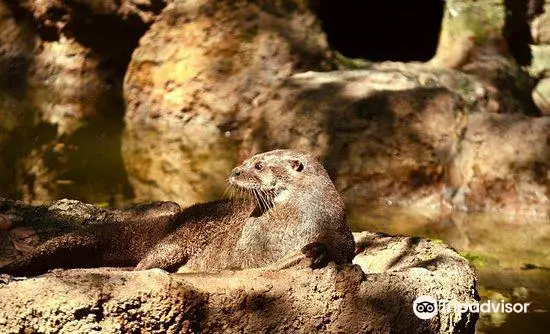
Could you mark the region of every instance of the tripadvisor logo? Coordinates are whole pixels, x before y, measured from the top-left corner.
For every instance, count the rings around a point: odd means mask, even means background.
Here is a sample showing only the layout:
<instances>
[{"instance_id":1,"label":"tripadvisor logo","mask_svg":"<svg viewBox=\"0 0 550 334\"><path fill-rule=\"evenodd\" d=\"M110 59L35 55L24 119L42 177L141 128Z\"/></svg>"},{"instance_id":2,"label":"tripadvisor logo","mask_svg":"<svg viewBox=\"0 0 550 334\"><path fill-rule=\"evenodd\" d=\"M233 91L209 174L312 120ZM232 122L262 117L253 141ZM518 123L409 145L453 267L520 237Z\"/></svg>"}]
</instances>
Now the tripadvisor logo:
<instances>
[{"instance_id":1,"label":"tripadvisor logo","mask_svg":"<svg viewBox=\"0 0 550 334\"><path fill-rule=\"evenodd\" d=\"M447 300L437 300L430 296L419 296L413 303L413 311L416 316L421 319L431 319L440 312L443 313L449 313L453 311L456 313L463 313L467 312L474 313L526 313L530 303L506 303L502 300L499 302L489 300L485 302L481 303L476 302L468 303L451 302Z\"/></svg>"},{"instance_id":2,"label":"tripadvisor logo","mask_svg":"<svg viewBox=\"0 0 550 334\"><path fill-rule=\"evenodd\" d=\"M434 317L438 313L437 304L438 306L437 300L430 296L419 296L413 303L413 311L416 316L421 319L430 319Z\"/></svg>"}]
</instances>

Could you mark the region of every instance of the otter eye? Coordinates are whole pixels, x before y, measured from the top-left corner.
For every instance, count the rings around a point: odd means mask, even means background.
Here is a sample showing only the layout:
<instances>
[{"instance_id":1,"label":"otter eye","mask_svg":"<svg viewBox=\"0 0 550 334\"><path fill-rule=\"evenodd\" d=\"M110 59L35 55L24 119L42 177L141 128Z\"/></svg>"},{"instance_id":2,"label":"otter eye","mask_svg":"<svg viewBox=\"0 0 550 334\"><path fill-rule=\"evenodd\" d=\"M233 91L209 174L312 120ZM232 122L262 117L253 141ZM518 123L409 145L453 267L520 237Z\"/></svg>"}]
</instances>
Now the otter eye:
<instances>
[{"instance_id":1,"label":"otter eye","mask_svg":"<svg viewBox=\"0 0 550 334\"><path fill-rule=\"evenodd\" d=\"M255 169L259 171L261 171L264 167L264 166L261 162L257 162L254 166Z\"/></svg>"}]
</instances>

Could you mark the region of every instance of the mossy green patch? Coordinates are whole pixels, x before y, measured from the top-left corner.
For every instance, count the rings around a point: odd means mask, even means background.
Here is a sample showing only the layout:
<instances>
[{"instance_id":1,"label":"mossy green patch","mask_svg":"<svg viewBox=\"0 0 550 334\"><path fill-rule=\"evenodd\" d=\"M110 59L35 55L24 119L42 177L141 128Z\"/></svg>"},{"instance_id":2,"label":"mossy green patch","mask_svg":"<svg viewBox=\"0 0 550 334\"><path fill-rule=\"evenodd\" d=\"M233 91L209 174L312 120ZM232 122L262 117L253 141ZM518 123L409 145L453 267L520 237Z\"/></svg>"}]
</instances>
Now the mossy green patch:
<instances>
[{"instance_id":1,"label":"mossy green patch","mask_svg":"<svg viewBox=\"0 0 550 334\"><path fill-rule=\"evenodd\" d=\"M491 261L486 257L483 255L479 253L467 251L461 251L463 252L459 252L459 254L468 260L474 267L479 268L483 268L487 266Z\"/></svg>"}]
</instances>

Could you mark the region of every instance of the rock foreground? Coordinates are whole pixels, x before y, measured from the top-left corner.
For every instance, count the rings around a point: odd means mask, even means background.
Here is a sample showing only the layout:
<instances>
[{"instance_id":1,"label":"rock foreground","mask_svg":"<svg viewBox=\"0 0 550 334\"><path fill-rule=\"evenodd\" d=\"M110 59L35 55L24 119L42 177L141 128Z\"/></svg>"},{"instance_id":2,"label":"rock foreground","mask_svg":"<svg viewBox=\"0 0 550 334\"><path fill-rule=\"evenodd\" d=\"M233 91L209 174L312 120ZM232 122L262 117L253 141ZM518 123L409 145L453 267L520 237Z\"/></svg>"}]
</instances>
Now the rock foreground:
<instances>
[{"instance_id":1,"label":"rock foreground","mask_svg":"<svg viewBox=\"0 0 550 334\"><path fill-rule=\"evenodd\" d=\"M362 232L355 235L358 247L363 250L354 260L355 265L337 266L333 263L322 269L293 268L277 271L258 269L217 273L199 273L171 274L161 270L129 271L111 268L55 270L39 277L18 280L5 275L0 278L0 306L0 333L38 332L43 333L109 333L132 332L165 333L206 332L245 332L250 333L273 332L412 333L473 333L477 315L472 313L441 313L429 320L420 320L412 311L412 301L422 294L455 302L473 302L477 298L475 273L467 261L451 249L440 243L420 238L394 237L374 233Z\"/></svg>"}]
</instances>

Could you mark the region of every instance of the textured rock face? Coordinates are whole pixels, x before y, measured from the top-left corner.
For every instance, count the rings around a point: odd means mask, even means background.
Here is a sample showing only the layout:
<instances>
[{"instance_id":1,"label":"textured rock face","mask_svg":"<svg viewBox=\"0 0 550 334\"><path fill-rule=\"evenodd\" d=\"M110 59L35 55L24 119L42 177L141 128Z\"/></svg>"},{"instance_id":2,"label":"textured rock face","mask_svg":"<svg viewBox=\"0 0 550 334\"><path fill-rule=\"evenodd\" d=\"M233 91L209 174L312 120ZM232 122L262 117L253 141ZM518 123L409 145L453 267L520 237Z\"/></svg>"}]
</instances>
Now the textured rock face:
<instances>
[{"instance_id":1,"label":"textured rock face","mask_svg":"<svg viewBox=\"0 0 550 334\"><path fill-rule=\"evenodd\" d=\"M240 144L249 140L250 125L257 116L255 107L261 104L281 79L299 70L321 69L327 52L327 46L318 22L302 1L287 0L278 2L266 1L198 1L178 2L164 10L161 16L140 41L140 45L135 51L126 76L124 90L127 106L125 118L126 124L123 155L137 199L168 198L186 205L219 196L224 190L225 178L238 161L250 154Z\"/></svg>"},{"instance_id":2,"label":"textured rock face","mask_svg":"<svg viewBox=\"0 0 550 334\"><path fill-rule=\"evenodd\" d=\"M28 68L36 37L29 22L21 22L16 19L8 5L3 2L0 5L0 67L2 71L0 82L0 187L7 194L13 194L13 169L4 152L9 144L10 136L17 128L31 125L35 114L30 104L20 101L25 94L26 84L26 72Z\"/></svg>"},{"instance_id":3,"label":"textured rock face","mask_svg":"<svg viewBox=\"0 0 550 334\"><path fill-rule=\"evenodd\" d=\"M474 59L484 53L501 53L505 47L505 43L503 35L503 30L505 25L506 9L506 1L500 0L480 1L458 0L447 0L446 7L442 24L440 39L435 57L430 61L435 65L439 67L450 68L458 68Z\"/></svg>"},{"instance_id":4,"label":"textured rock face","mask_svg":"<svg viewBox=\"0 0 550 334\"><path fill-rule=\"evenodd\" d=\"M296 59L329 59L322 35L310 13L294 6L290 22L283 23L274 13L279 7L269 7L259 2L241 2L234 4L214 4L207 1L195 6L179 4L168 8L159 20L144 37L134 55L125 81L125 95L128 102L124 148L125 163L138 198L174 200L185 205L215 198L224 190L224 182L228 172L239 160L250 154L282 147L297 148L313 152L324 160L340 190L346 195L347 203L353 205L396 203L438 209L453 207L546 215L548 211L546 145L547 120L526 118L516 114L536 114L530 98L524 93L529 81L515 65L499 57L480 58L463 66L464 73L414 64L385 63L373 65L366 70L296 74L287 80L283 78L301 69L319 67L322 62L304 65ZM502 130L507 134L509 151L495 149ZM283 37L273 35L273 30L285 24L292 28ZM309 55L304 55L294 48L297 40L308 45ZM523 145L523 132L530 132L530 145ZM482 143L471 144L470 137L479 137L482 132ZM501 123L497 129L486 124ZM525 162L515 164L515 158ZM304 25L310 33L305 35Z\"/></svg>"},{"instance_id":5,"label":"textured rock face","mask_svg":"<svg viewBox=\"0 0 550 334\"><path fill-rule=\"evenodd\" d=\"M182 166L201 166L215 158L217 167L225 161L228 170L233 166L228 162L237 156L236 150L258 152L284 147L297 148L312 152L322 159L350 207L372 204L395 204L439 210L455 207L460 209L479 210L546 216L548 212L548 141L549 119L523 116L526 106L512 96L512 92L502 91L473 75L416 64L385 63L373 65L366 70L295 74L272 90L264 103L248 111L255 116L244 120L236 114L226 116L239 125L237 133L249 132L245 141L229 135L217 147L213 144L205 151L201 145L221 136L219 128L215 129L216 137L211 133L199 133L191 123L171 123L164 113L153 119L134 113L142 129L144 124L161 124L172 129L164 131L174 144L161 148L151 141L127 137L127 146L140 147L149 142L149 151L141 151L141 160L126 160L128 166L140 167L130 171L130 175L142 175L146 197L175 199L181 201L200 201L197 190L184 188L199 181L204 188L216 184L220 187L227 174L222 168L191 169L182 174ZM176 144L195 139L197 149L188 152ZM202 197L215 196L215 192L202 191ZM150 133L129 129L146 138ZM185 135L188 127L195 135L191 138ZM157 126L151 138L159 136ZM217 124L214 117L207 124ZM228 144L234 151L226 150ZM166 175L171 183L166 185Z\"/></svg>"},{"instance_id":6,"label":"textured rock face","mask_svg":"<svg viewBox=\"0 0 550 334\"><path fill-rule=\"evenodd\" d=\"M485 112L499 105L498 98L474 77L450 71L435 70L421 66L393 64L382 64L365 71L298 74L287 80L277 92L278 97L269 101L263 108L261 122L256 134L257 144L263 151L276 147L299 147L316 153L324 160L337 186L351 206L382 202L441 210L451 206L467 209L536 214L544 216L548 214L548 137L550 120L546 118L532 118L516 114L498 114Z\"/></svg>"},{"instance_id":7,"label":"textured rock face","mask_svg":"<svg viewBox=\"0 0 550 334\"><path fill-rule=\"evenodd\" d=\"M322 332L331 333L342 332L457 333L473 333L477 315L470 313L441 313L430 320L420 320L412 313L412 302L418 295L428 295L453 302L472 302L476 300L475 275L467 261L445 246L425 240L410 238L395 238L374 234L364 233L357 236L358 244L366 250L354 260L361 266L336 266L332 264L321 270L293 269L278 271L252 270L214 274L171 274L158 270L135 272L101 269L55 271L40 277L8 283L0 287L0 330L5 331L100 331L106 333L141 330L154 333L199 332Z\"/></svg>"}]
</instances>

